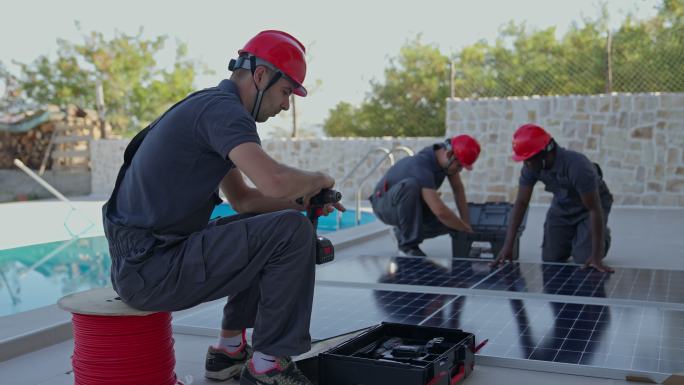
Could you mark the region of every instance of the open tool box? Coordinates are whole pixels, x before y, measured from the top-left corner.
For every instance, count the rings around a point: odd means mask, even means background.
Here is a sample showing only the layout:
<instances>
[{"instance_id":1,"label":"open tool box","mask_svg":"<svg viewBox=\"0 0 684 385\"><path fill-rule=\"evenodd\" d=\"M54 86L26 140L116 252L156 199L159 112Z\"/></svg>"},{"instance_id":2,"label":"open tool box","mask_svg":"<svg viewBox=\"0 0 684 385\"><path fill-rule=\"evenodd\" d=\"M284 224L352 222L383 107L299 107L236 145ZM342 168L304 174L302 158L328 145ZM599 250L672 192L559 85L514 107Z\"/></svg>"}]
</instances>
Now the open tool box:
<instances>
[{"instance_id":1,"label":"open tool box","mask_svg":"<svg viewBox=\"0 0 684 385\"><path fill-rule=\"evenodd\" d=\"M387 323L382 323L318 356L318 384L323 385L453 385L461 382L470 374L474 366L475 338L473 334L454 329Z\"/></svg>"},{"instance_id":2,"label":"open tool box","mask_svg":"<svg viewBox=\"0 0 684 385\"><path fill-rule=\"evenodd\" d=\"M474 242L488 242L491 246L490 252L496 257L503 246L505 239L508 226L512 216L512 211L513 205L506 202L489 202L481 204L473 203L468 203L471 226L474 232L471 234L455 231L451 232L452 244L452 258L460 258L476 257L480 254L475 252L481 250L470 250ZM520 226L517 231L513 246L513 258L518 260L520 236L525 228L527 217L526 211Z\"/></svg>"}]
</instances>

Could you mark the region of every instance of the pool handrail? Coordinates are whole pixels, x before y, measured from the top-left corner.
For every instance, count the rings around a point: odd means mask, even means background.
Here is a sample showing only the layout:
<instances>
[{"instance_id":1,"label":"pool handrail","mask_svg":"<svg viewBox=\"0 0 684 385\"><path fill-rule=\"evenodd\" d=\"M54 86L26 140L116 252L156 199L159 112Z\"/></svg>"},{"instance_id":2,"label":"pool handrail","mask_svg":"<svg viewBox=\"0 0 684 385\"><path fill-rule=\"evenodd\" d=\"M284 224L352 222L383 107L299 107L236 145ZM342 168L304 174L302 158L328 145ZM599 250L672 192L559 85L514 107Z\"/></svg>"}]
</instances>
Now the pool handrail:
<instances>
[{"instance_id":1,"label":"pool handrail","mask_svg":"<svg viewBox=\"0 0 684 385\"><path fill-rule=\"evenodd\" d=\"M414 151L408 147L400 145L397 145L390 150L388 154L387 154L374 165L371 169L361 180L356 190L355 195L355 221L356 225L359 225L361 220L361 211L360 206L362 189L364 185L367 180L376 170L384 161L388 157L392 157L391 166L394 165L394 161L393 154L396 152L405 152L409 156L414 156Z\"/></svg>"}]
</instances>

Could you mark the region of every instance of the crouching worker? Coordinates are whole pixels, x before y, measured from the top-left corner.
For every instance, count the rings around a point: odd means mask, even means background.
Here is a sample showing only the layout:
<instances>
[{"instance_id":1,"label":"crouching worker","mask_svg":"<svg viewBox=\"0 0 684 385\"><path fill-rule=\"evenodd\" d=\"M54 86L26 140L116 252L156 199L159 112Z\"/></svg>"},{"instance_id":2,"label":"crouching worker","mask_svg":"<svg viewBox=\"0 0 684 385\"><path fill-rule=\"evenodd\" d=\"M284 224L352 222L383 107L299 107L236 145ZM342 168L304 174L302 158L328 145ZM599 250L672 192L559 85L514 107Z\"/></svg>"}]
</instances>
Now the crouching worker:
<instances>
[{"instance_id":1,"label":"crouching worker","mask_svg":"<svg viewBox=\"0 0 684 385\"><path fill-rule=\"evenodd\" d=\"M465 168L471 170L480 153L479 143L473 138L467 135L459 135L423 149L416 155L403 158L390 168L376 186L374 192L369 198L375 215L386 224L394 226L394 232L398 242L399 251L404 255L415 256L426 256L419 246L425 239L445 234L452 230L472 232L469 220L468 206L464 189L459 173ZM456 215L442 200L437 191L446 177L449 180L460 216Z\"/></svg>"},{"instance_id":2,"label":"crouching worker","mask_svg":"<svg viewBox=\"0 0 684 385\"><path fill-rule=\"evenodd\" d=\"M112 258L111 277L114 288L124 302L137 309L153 311L176 311L228 296L224 310L220 336L216 345L209 347L206 360L206 377L223 381L240 373L240 384L310 384L288 357L310 350L309 330L314 286L315 245L313 225L299 212L307 208L295 202L298 197L310 198L322 189L332 187L335 180L323 173L298 170L278 163L262 150L255 122L262 122L288 108L290 95L307 96L303 83L306 71L304 45L287 33L271 30L261 32L246 43L230 66L232 76L213 87L193 93L173 106L134 138L129 145L111 197L103 208L103 220ZM242 214L209 222L211 212L220 199L217 193L219 186L237 213ZM253 354L245 339L245 329L253 327ZM256 188L247 187L241 172L253 182ZM333 208L329 205L324 210L327 214Z\"/></svg>"},{"instance_id":3,"label":"crouching worker","mask_svg":"<svg viewBox=\"0 0 684 385\"><path fill-rule=\"evenodd\" d=\"M519 187L504 245L494 264L498 265L512 258L512 247L516 232L531 199L533 188L537 181L542 181L545 185L546 191L553 192L553 199L546 216L542 249L542 260L546 262L565 262L572 256L575 262L607 273L614 270L602 262L610 246L610 235L607 222L613 199L604 181L599 167L582 154L562 148L543 128L532 124L526 124L517 129L513 137L513 161L524 161L519 182Z\"/></svg>"}]
</instances>

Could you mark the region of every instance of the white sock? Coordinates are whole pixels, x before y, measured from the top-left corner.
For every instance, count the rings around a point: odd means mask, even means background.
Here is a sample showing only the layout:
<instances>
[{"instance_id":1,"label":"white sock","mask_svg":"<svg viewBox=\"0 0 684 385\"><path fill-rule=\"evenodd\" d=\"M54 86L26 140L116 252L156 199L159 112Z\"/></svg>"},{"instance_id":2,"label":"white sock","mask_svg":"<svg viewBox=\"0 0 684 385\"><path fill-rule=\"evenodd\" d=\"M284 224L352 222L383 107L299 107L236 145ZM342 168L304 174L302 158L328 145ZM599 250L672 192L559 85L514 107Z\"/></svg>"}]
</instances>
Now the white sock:
<instances>
[{"instance_id":1,"label":"white sock","mask_svg":"<svg viewBox=\"0 0 684 385\"><path fill-rule=\"evenodd\" d=\"M267 355L263 353L255 351L252 357L252 364L256 372L263 373L272 369L276 367L276 356Z\"/></svg>"},{"instance_id":2,"label":"white sock","mask_svg":"<svg viewBox=\"0 0 684 385\"><path fill-rule=\"evenodd\" d=\"M218 343L217 347L225 350L231 353L237 352L242 346L243 338L242 334L240 334L230 337L223 337L219 335Z\"/></svg>"}]
</instances>

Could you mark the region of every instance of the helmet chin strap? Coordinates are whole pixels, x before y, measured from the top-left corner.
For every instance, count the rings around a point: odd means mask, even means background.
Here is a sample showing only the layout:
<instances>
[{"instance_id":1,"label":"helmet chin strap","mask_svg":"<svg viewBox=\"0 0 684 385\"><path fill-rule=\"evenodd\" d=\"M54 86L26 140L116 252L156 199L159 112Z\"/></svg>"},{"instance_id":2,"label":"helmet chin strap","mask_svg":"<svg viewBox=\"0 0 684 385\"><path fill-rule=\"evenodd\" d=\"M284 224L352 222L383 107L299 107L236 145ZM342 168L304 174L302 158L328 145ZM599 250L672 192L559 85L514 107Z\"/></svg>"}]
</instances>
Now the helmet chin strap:
<instances>
[{"instance_id":1,"label":"helmet chin strap","mask_svg":"<svg viewBox=\"0 0 684 385\"><path fill-rule=\"evenodd\" d=\"M456 159L452 152L452 154L448 160L449 160L446 166L444 167L443 168L444 173L448 176L454 175L449 172L449 169L451 166L456 160Z\"/></svg>"},{"instance_id":2,"label":"helmet chin strap","mask_svg":"<svg viewBox=\"0 0 684 385\"><path fill-rule=\"evenodd\" d=\"M233 71L240 68L248 69L251 71L253 83L257 92L251 112L252 117L256 120L258 116L263 99L264 93L276 83L283 75L281 71L273 68L273 65L252 55L242 55L236 59L232 59L229 64L229 70ZM258 65L264 66L274 71L274 74L267 85L263 90L260 90L253 76Z\"/></svg>"},{"instance_id":3,"label":"helmet chin strap","mask_svg":"<svg viewBox=\"0 0 684 385\"><path fill-rule=\"evenodd\" d=\"M542 162L542 169L547 169L547 157L550 152L555 148L555 142L552 138L549 142L545 147L543 151Z\"/></svg>"},{"instance_id":4,"label":"helmet chin strap","mask_svg":"<svg viewBox=\"0 0 684 385\"><path fill-rule=\"evenodd\" d=\"M442 145L443 149L448 152L451 152L451 156L448 159L448 164L444 167L442 167L443 171L447 176L451 176L453 174L450 174L448 170L451 166L456 160L455 156L453 152L451 144L450 139L446 139Z\"/></svg>"}]
</instances>

